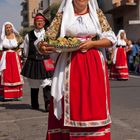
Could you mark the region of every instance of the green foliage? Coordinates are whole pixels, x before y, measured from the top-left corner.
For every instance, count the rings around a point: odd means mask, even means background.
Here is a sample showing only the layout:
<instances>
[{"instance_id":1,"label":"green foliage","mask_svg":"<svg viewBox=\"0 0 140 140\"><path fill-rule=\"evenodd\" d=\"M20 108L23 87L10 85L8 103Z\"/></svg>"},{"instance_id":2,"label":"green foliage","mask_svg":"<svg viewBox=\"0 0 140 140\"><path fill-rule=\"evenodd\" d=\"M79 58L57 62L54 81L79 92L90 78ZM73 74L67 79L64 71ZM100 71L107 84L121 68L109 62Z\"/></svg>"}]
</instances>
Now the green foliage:
<instances>
[{"instance_id":1,"label":"green foliage","mask_svg":"<svg viewBox=\"0 0 140 140\"><path fill-rule=\"evenodd\" d=\"M33 28L34 27L27 27L20 30L20 35L24 38L26 34L30 32Z\"/></svg>"},{"instance_id":2,"label":"green foliage","mask_svg":"<svg viewBox=\"0 0 140 140\"><path fill-rule=\"evenodd\" d=\"M60 2L56 2L58 3L53 3L50 7L50 20L52 21L56 14L60 5Z\"/></svg>"}]
</instances>

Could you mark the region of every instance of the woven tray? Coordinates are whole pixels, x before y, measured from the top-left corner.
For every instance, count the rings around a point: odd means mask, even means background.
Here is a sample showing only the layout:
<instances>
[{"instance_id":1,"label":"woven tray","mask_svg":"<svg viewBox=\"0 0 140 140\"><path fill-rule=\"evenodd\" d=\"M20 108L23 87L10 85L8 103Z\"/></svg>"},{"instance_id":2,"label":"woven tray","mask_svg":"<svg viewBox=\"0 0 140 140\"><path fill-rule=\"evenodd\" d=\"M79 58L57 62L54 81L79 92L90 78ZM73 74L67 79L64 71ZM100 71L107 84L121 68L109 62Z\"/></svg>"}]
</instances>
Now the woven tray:
<instances>
[{"instance_id":1,"label":"woven tray","mask_svg":"<svg viewBox=\"0 0 140 140\"><path fill-rule=\"evenodd\" d=\"M71 52L79 50L79 45L77 46L72 45L74 46L54 46L56 50L56 52ZM51 45L50 44L50 46L51 46Z\"/></svg>"}]
</instances>

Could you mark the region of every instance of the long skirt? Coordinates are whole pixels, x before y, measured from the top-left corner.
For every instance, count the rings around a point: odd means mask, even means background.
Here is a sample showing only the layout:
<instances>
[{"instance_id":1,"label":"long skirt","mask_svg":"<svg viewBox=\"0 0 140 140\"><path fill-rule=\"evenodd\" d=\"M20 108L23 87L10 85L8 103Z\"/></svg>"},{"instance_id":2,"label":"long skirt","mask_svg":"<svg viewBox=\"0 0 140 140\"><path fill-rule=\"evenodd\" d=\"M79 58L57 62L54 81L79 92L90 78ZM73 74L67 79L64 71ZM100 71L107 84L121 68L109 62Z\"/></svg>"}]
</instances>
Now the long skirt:
<instances>
[{"instance_id":1,"label":"long skirt","mask_svg":"<svg viewBox=\"0 0 140 140\"><path fill-rule=\"evenodd\" d=\"M20 100L22 97L22 91L23 79L21 75L20 76L21 68L21 62L20 57L16 54L18 53L11 51L13 52L6 52L5 63L6 61L6 68L1 72L0 89L0 98L3 100Z\"/></svg>"},{"instance_id":2,"label":"long skirt","mask_svg":"<svg viewBox=\"0 0 140 140\"><path fill-rule=\"evenodd\" d=\"M50 108L48 123L48 129L47 133L46 140L110 140L110 126L111 122L110 115L110 94L108 76L107 68L104 59L102 55L99 51L92 49L86 53L82 53L78 51L71 54L70 60L65 72L67 82L65 82L66 91L62 99L62 106L63 112L62 117L59 121L54 114L53 103L53 96L51 101Z\"/></svg>"},{"instance_id":3,"label":"long skirt","mask_svg":"<svg viewBox=\"0 0 140 140\"><path fill-rule=\"evenodd\" d=\"M112 64L110 71L110 79L124 80L128 80L129 78L128 69L127 58L126 53L124 48L117 48L117 50L116 54L117 52L116 57L116 63L114 64Z\"/></svg>"}]
</instances>

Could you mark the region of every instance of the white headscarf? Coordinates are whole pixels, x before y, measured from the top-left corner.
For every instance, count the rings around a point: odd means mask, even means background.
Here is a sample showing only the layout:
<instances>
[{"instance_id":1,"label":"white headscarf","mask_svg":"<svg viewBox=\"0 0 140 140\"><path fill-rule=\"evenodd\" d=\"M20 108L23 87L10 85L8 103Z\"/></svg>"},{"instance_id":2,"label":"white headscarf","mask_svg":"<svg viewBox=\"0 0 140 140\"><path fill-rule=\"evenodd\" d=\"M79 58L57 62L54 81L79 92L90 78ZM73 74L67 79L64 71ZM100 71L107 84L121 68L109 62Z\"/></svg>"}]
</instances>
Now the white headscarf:
<instances>
[{"instance_id":1,"label":"white headscarf","mask_svg":"<svg viewBox=\"0 0 140 140\"><path fill-rule=\"evenodd\" d=\"M126 45L126 40L125 42L126 37L126 33L125 30L121 29L122 30L119 30L117 37L117 45L127 46ZM120 37L121 33L124 33L124 39L121 39L121 35Z\"/></svg>"},{"instance_id":2,"label":"white headscarf","mask_svg":"<svg viewBox=\"0 0 140 140\"><path fill-rule=\"evenodd\" d=\"M62 22L61 26L60 35L61 37L65 36L66 30L67 25L73 23L74 21L74 10L72 1L74 0L63 0L58 11L59 12L63 12ZM89 13L94 24L96 28L97 32L97 34L99 34L100 36L101 32L101 28L98 18L96 10L99 9L98 5L96 0L89 0L88 5L89 3Z\"/></svg>"},{"instance_id":3,"label":"white headscarf","mask_svg":"<svg viewBox=\"0 0 140 140\"><path fill-rule=\"evenodd\" d=\"M2 27L1 36L2 41L3 40L5 36L5 26L9 24L10 25L11 25L14 33L19 34L19 32L15 29L14 25L10 22L5 22Z\"/></svg>"},{"instance_id":4,"label":"white headscarf","mask_svg":"<svg viewBox=\"0 0 140 140\"><path fill-rule=\"evenodd\" d=\"M117 39L122 39L120 37L121 33L124 33L124 37L126 40L126 34L125 30L121 29L121 31L120 29L117 35Z\"/></svg>"},{"instance_id":5,"label":"white headscarf","mask_svg":"<svg viewBox=\"0 0 140 140\"><path fill-rule=\"evenodd\" d=\"M15 29L14 25L10 22L5 22L2 27L0 37L0 50L2 47L2 43L6 35L5 32L5 26L9 24L10 25L12 26L13 31L15 34L19 34L19 32Z\"/></svg>"}]
</instances>

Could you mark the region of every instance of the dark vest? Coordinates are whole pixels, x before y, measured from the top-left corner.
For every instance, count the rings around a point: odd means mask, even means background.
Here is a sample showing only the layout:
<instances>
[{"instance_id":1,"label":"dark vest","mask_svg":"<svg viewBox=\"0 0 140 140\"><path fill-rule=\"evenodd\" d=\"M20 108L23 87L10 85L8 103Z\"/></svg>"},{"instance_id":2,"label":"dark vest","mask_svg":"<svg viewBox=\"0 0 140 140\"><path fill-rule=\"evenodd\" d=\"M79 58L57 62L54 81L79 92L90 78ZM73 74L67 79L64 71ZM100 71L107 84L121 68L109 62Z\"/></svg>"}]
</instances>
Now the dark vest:
<instances>
[{"instance_id":1,"label":"dark vest","mask_svg":"<svg viewBox=\"0 0 140 140\"><path fill-rule=\"evenodd\" d=\"M29 35L29 48L28 59L41 60L43 60L48 58L50 58L46 55L39 54L39 53L36 48L35 49L34 43L37 39L37 38L34 33L34 30L30 31L28 35Z\"/></svg>"}]
</instances>

